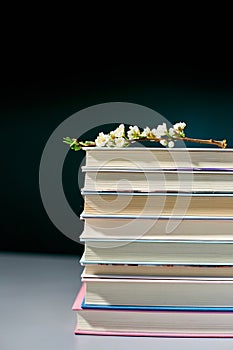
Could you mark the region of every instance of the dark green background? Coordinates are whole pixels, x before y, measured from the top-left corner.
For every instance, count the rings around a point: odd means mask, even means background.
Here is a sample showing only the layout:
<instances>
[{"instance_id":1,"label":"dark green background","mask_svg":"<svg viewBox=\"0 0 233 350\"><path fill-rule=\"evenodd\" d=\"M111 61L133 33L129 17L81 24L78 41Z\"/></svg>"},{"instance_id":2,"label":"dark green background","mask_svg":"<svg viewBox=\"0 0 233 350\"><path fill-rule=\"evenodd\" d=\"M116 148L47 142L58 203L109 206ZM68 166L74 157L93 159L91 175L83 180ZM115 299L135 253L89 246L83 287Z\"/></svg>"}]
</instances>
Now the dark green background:
<instances>
[{"instance_id":1,"label":"dark green background","mask_svg":"<svg viewBox=\"0 0 233 350\"><path fill-rule=\"evenodd\" d=\"M38 175L40 159L46 142L53 131L59 124L75 112L95 104L116 101L136 103L146 106L157 111L171 122L183 121L187 123L186 133L189 137L227 139L229 147L233 147L233 68L229 65L208 64L204 65L184 64L87 64L79 64L75 69L61 72L60 68L50 70L26 69L14 71L10 69L6 72L2 80L1 105L2 142L1 147L2 158L1 181L2 188L1 205L2 216L1 245L1 250L59 253L80 253L83 247L67 238L55 228L49 219L44 209L40 198L38 182ZM81 161L83 154L69 152L65 163L64 174L64 189L70 204L77 214L81 213L83 201L78 192L73 190L77 175L75 171L77 163ZM88 138L95 138L98 131L89 132Z\"/></svg>"}]
</instances>

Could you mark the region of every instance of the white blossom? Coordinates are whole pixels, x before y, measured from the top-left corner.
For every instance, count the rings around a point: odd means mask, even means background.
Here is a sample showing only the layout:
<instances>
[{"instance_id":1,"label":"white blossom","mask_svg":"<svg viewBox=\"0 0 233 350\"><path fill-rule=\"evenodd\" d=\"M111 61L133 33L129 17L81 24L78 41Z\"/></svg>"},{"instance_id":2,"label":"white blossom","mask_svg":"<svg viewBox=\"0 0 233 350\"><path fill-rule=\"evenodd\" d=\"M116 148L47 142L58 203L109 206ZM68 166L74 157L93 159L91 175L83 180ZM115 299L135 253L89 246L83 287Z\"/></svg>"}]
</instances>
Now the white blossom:
<instances>
[{"instance_id":1,"label":"white blossom","mask_svg":"<svg viewBox=\"0 0 233 350\"><path fill-rule=\"evenodd\" d=\"M168 147L173 148L175 144L173 141L169 141L168 143Z\"/></svg>"},{"instance_id":2,"label":"white blossom","mask_svg":"<svg viewBox=\"0 0 233 350\"><path fill-rule=\"evenodd\" d=\"M151 131L152 135L155 137L157 137L156 134L157 133L156 128L153 128Z\"/></svg>"},{"instance_id":3,"label":"white blossom","mask_svg":"<svg viewBox=\"0 0 233 350\"><path fill-rule=\"evenodd\" d=\"M119 148L122 147L124 147L125 146L127 142L126 141L123 137L118 137L120 138L116 138L115 141L115 146Z\"/></svg>"},{"instance_id":4,"label":"white blossom","mask_svg":"<svg viewBox=\"0 0 233 350\"><path fill-rule=\"evenodd\" d=\"M124 124L120 124L119 127L118 127L113 131L110 132L110 136L113 138L120 138L124 136L125 132L125 128Z\"/></svg>"},{"instance_id":5,"label":"white blossom","mask_svg":"<svg viewBox=\"0 0 233 350\"><path fill-rule=\"evenodd\" d=\"M99 134L95 141L97 147L103 147L107 145L105 144L107 144L109 140L109 135L107 134L105 134L103 132L99 133Z\"/></svg>"},{"instance_id":6,"label":"white blossom","mask_svg":"<svg viewBox=\"0 0 233 350\"><path fill-rule=\"evenodd\" d=\"M140 131L138 127L139 126L134 125L136 126L130 126L129 129L130 129L127 133L127 135L130 141L131 140L138 139L140 135Z\"/></svg>"},{"instance_id":7,"label":"white blossom","mask_svg":"<svg viewBox=\"0 0 233 350\"><path fill-rule=\"evenodd\" d=\"M152 130L148 127L146 127L141 134L142 137L145 137L149 139L152 138L156 137L155 133L155 129L152 129Z\"/></svg>"},{"instance_id":8,"label":"white blossom","mask_svg":"<svg viewBox=\"0 0 233 350\"><path fill-rule=\"evenodd\" d=\"M183 131L186 126L186 123L184 122L180 122L175 124L174 123L173 127L175 130L175 131L179 133L179 132Z\"/></svg>"},{"instance_id":9,"label":"white blossom","mask_svg":"<svg viewBox=\"0 0 233 350\"><path fill-rule=\"evenodd\" d=\"M184 131L183 131L187 123L181 122L174 124L168 131L166 123L163 123L157 126L157 128L150 129L147 125L141 133L138 126L134 125L129 127L127 134L128 139L125 138L125 125L121 124L114 130L107 134L100 132L98 136L95 141L97 147L115 147L119 148L127 146L135 140L139 139L142 137L147 139L153 141L156 137L162 146L173 148L175 144L173 140L178 137L185 137Z\"/></svg>"},{"instance_id":10,"label":"white blossom","mask_svg":"<svg viewBox=\"0 0 233 350\"><path fill-rule=\"evenodd\" d=\"M159 126L155 129L153 129L157 138L161 138L163 136L167 135L168 132L167 129L166 123L165 123L158 125Z\"/></svg>"},{"instance_id":11,"label":"white blossom","mask_svg":"<svg viewBox=\"0 0 233 350\"><path fill-rule=\"evenodd\" d=\"M115 147L115 141L110 137L107 143L106 144L107 147L112 148L110 147Z\"/></svg>"},{"instance_id":12,"label":"white blossom","mask_svg":"<svg viewBox=\"0 0 233 350\"><path fill-rule=\"evenodd\" d=\"M174 128L169 128L169 134L172 138L173 137L176 135L176 132Z\"/></svg>"},{"instance_id":13,"label":"white blossom","mask_svg":"<svg viewBox=\"0 0 233 350\"><path fill-rule=\"evenodd\" d=\"M147 128L144 128L143 132L141 134L142 137L147 137L148 133L149 135L151 131L149 127L145 127Z\"/></svg>"},{"instance_id":14,"label":"white blossom","mask_svg":"<svg viewBox=\"0 0 233 350\"><path fill-rule=\"evenodd\" d=\"M167 146L168 144L167 140L163 139L161 141L160 139L160 144L164 145L162 146Z\"/></svg>"}]
</instances>

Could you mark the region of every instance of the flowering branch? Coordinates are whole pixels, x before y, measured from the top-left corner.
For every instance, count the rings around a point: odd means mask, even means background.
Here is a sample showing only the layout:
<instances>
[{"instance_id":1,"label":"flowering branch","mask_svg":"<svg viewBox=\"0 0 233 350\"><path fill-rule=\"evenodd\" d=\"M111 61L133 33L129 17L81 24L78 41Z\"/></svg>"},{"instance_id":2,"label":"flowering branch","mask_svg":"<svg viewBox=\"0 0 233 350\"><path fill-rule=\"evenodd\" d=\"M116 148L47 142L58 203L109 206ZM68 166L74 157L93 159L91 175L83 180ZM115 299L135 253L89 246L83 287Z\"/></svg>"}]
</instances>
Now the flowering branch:
<instances>
[{"instance_id":1,"label":"flowering branch","mask_svg":"<svg viewBox=\"0 0 233 350\"><path fill-rule=\"evenodd\" d=\"M175 124L168 130L166 123L159 125L155 128L151 129L147 127L142 131L136 126L130 126L126 134L124 124L120 124L116 129L108 134L105 134L101 131L95 140L96 141L87 141L83 142L73 138L67 137L63 138L63 142L69 145L71 149L77 151L85 147L115 147L120 148L129 146L132 142L141 142L145 141L158 142L164 146L171 148L175 146L175 142L180 140L189 142L193 142L203 144L215 145L221 148L226 148L227 144L225 139L221 141L217 141L212 139L206 140L187 137L185 136L184 129L187 123L181 122Z\"/></svg>"}]
</instances>

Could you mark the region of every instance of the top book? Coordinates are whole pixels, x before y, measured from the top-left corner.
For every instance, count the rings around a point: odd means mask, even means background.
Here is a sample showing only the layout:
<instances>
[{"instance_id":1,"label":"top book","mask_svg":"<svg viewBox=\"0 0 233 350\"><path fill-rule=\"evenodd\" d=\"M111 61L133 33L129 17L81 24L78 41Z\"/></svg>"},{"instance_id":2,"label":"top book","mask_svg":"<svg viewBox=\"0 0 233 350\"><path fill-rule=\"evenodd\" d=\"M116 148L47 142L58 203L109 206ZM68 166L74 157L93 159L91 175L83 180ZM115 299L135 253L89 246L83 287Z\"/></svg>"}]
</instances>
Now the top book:
<instances>
[{"instance_id":1,"label":"top book","mask_svg":"<svg viewBox=\"0 0 233 350\"><path fill-rule=\"evenodd\" d=\"M142 169L182 169L205 170L219 170L228 171L233 170L233 149L192 148L176 148L172 149L164 148L135 147L125 148L111 148L85 147L83 148L86 152L86 166L91 167L117 168Z\"/></svg>"}]
</instances>

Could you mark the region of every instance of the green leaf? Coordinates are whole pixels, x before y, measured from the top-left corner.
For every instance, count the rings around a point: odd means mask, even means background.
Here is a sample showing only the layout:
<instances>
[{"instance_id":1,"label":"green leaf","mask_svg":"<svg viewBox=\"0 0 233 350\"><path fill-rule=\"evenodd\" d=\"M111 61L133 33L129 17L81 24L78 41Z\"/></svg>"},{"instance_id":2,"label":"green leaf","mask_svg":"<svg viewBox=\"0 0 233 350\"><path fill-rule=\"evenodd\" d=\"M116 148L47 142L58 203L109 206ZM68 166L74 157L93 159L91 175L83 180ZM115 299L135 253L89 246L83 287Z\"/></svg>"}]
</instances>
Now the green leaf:
<instances>
[{"instance_id":1,"label":"green leaf","mask_svg":"<svg viewBox=\"0 0 233 350\"><path fill-rule=\"evenodd\" d=\"M63 142L70 145L71 144L74 142L74 139L72 139L69 137L64 137L63 140Z\"/></svg>"},{"instance_id":2,"label":"green leaf","mask_svg":"<svg viewBox=\"0 0 233 350\"><path fill-rule=\"evenodd\" d=\"M73 146L72 144L70 148L75 151L78 151L82 149L82 147L78 144L73 144Z\"/></svg>"}]
</instances>

